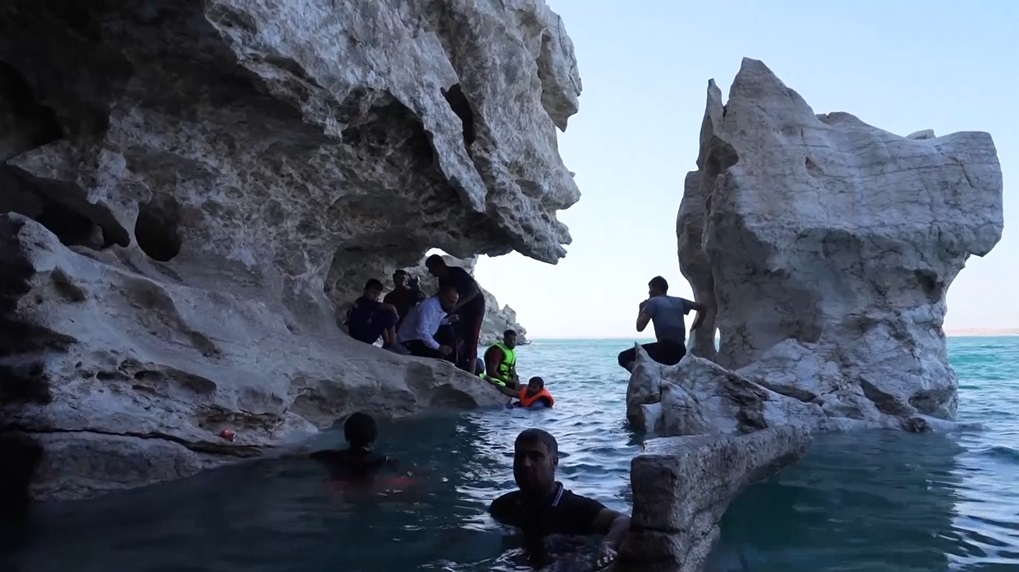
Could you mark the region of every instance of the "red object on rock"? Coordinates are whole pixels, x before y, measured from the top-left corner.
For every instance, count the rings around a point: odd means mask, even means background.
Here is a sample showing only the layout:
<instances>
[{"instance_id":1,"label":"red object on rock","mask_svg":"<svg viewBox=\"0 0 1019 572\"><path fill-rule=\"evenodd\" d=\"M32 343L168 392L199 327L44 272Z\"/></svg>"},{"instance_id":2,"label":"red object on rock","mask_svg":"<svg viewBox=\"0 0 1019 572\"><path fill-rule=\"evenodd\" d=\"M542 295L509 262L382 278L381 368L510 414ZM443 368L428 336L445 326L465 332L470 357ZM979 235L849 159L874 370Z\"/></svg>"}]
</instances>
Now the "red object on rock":
<instances>
[{"instance_id":1,"label":"red object on rock","mask_svg":"<svg viewBox=\"0 0 1019 572\"><path fill-rule=\"evenodd\" d=\"M232 442L235 437L235 432L230 429L223 429L220 434L222 438L226 439Z\"/></svg>"}]
</instances>

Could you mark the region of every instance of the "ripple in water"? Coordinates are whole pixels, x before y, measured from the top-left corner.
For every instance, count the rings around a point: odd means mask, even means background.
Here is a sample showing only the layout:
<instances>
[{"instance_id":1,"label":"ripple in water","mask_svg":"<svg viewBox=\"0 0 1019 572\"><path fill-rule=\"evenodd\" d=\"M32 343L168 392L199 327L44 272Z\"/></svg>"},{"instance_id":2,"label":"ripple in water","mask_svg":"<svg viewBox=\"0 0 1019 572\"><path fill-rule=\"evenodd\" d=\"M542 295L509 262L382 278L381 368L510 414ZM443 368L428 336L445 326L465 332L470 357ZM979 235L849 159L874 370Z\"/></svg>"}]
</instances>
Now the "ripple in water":
<instances>
[{"instance_id":1,"label":"ripple in water","mask_svg":"<svg viewBox=\"0 0 1019 572\"><path fill-rule=\"evenodd\" d=\"M630 511L629 462L641 444L624 426L625 373L615 364L615 353L632 345L629 341L542 341L519 349L521 374L545 376L558 402L554 410L503 409L380 425L380 449L428 470L417 489L366 499L345 499L328 490L317 465L298 461L249 464L92 502L47 509L40 524L32 530L0 531L0 569L32 571L192 571L196 572L321 570L370 571L447 570L457 572L522 570L519 551L505 549L505 532L484 513L489 501L513 488L511 442L523 427L542 427L557 436L562 453L559 475L568 487L620 510ZM982 422L988 429L951 435L910 435L880 431L819 437L803 461L739 497L723 521L723 536L711 562L712 570L761 572L999 570L1019 570L1019 452L1019 422L1019 338L950 339L952 362L961 379L960 418ZM587 571L583 562L564 565L570 572ZM335 433L322 439L342 441Z\"/></svg>"}]
</instances>

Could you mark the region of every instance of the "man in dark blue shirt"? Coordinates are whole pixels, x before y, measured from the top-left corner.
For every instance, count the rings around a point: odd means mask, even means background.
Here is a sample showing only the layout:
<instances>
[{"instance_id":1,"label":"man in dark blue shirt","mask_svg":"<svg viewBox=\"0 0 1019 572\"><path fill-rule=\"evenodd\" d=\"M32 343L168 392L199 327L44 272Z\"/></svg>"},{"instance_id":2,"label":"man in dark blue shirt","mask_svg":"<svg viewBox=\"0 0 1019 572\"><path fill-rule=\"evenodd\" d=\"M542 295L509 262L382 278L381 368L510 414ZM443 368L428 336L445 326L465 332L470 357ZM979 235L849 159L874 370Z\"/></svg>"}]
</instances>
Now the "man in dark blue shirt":
<instances>
[{"instance_id":1,"label":"man in dark blue shirt","mask_svg":"<svg viewBox=\"0 0 1019 572\"><path fill-rule=\"evenodd\" d=\"M392 304L385 304L379 301L382 295L383 286L379 280L369 279L365 285L362 296L356 300L348 313L346 323L349 335L357 340L373 345L381 336L383 340L383 347L389 348L394 344L396 337L395 327L399 317L397 310Z\"/></svg>"},{"instance_id":2,"label":"man in dark blue shirt","mask_svg":"<svg viewBox=\"0 0 1019 572\"><path fill-rule=\"evenodd\" d=\"M599 560L613 558L629 528L630 520L627 516L607 508L601 502L575 494L565 488L563 484L555 479L555 471L558 464L558 446L554 437L541 429L526 429L517 436L514 447L514 477L519 490L504 494L491 503L489 511L493 518L500 523L520 528L523 534L526 550L537 568L548 564L542 538L553 534L576 535L605 535Z\"/></svg>"}]
</instances>

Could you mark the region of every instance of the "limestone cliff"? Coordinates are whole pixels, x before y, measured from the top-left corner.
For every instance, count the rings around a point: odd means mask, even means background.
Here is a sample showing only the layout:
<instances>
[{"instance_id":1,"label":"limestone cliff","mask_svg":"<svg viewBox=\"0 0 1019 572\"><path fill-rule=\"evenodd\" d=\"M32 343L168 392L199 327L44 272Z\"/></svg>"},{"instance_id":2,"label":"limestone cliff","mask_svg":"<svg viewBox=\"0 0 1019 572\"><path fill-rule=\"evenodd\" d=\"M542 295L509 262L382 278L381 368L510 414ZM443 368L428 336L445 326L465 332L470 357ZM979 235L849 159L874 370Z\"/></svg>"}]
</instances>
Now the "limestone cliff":
<instances>
[{"instance_id":1,"label":"limestone cliff","mask_svg":"<svg viewBox=\"0 0 1019 572\"><path fill-rule=\"evenodd\" d=\"M183 476L296 439L357 408L387 414L501 403L502 396L442 361L407 358L352 341L337 330L324 285L336 285L339 299L352 299L367 278L416 261L432 246L465 257L516 251L549 263L562 256L571 236L555 214L579 200L579 191L557 153L556 133L576 110L581 86L571 43L558 16L540 0L457 2L194 0L75 4L53 0L12 0L0 6L0 186L0 332L0 427L4 468L13 474L14 435L26 467L44 449L31 487L41 497L71 498ZM235 440L219 437L222 429L236 430Z\"/></svg>"},{"instance_id":2,"label":"limestone cliff","mask_svg":"<svg viewBox=\"0 0 1019 572\"><path fill-rule=\"evenodd\" d=\"M903 137L872 127L846 112L816 115L807 103L759 61L744 59L725 104L713 80L709 85L696 171L687 176L677 223L680 267L709 313L690 343L693 354L671 369L644 361L631 378L627 407L631 421L667 434L747 431L790 424L826 429L881 426L925 430L955 416L957 402L957 378L948 363L943 329L946 291L971 255L984 256L998 243L1003 229L1002 176L991 135L980 132L961 132L939 137L927 130ZM720 332L720 349L715 357L712 341L716 325Z\"/></svg>"}]
</instances>

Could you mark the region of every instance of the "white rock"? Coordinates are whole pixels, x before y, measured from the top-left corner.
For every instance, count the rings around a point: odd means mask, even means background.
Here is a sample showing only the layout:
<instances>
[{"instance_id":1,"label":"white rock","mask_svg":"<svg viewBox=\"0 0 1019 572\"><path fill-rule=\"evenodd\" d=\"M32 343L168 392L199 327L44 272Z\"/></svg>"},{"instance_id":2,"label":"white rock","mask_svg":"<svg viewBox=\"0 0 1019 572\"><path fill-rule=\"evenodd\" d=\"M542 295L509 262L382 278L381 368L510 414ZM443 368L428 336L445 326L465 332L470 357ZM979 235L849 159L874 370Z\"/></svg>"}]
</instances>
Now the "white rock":
<instances>
[{"instance_id":1,"label":"white rock","mask_svg":"<svg viewBox=\"0 0 1019 572\"><path fill-rule=\"evenodd\" d=\"M633 491L633 508L630 531L625 538L614 571L630 570L646 572L700 572L720 532L718 523L731 502L749 485L770 476L802 456L810 442L810 432L792 427L780 427L738 436L708 435L652 439L644 442L644 450L631 462L631 484Z\"/></svg>"},{"instance_id":2,"label":"white rock","mask_svg":"<svg viewBox=\"0 0 1019 572\"><path fill-rule=\"evenodd\" d=\"M816 115L807 103L759 61L744 59L724 106L719 89L710 81L697 171L688 175L678 218L679 262L699 301L709 307L709 318L693 344L695 354L712 359L706 343L716 324L722 338L716 360L729 374L689 357L673 368L635 370L630 386L660 389L665 432L731 432L748 422L738 416L760 411L759 425L771 427L791 424L841 430L863 427L903 427L915 431L946 426L930 418L953 419L957 408L957 378L948 363L943 326L946 292L970 255L985 256L1000 239L1003 227L1001 171L991 136L981 132L963 132L935 138L904 138L867 125L846 112ZM708 380L725 378L726 388L713 388ZM641 405L656 401L644 395ZM656 382L640 377L660 375Z\"/></svg>"},{"instance_id":3,"label":"white rock","mask_svg":"<svg viewBox=\"0 0 1019 572\"><path fill-rule=\"evenodd\" d=\"M323 427L357 408L387 415L500 403L505 398L445 363L402 357L352 341L336 329L330 297L353 301L367 280L415 263L433 246L462 257L517 251L550 264L563 256L571 236L555 214L579 200L579 189L558 155L556 133L577 110L581 86L573 50L560 18L540 0L381 3L367 0L223 0L123 4L101 8L40 10L35 2L12 0L0 12L0 80L8 87L0 97L0 208L2 265L0 319L7 327L0 348L0 367L14 375L0 397L0 427L33 435L47 449L33 485L41 497L71 497L174 478L242 455L253 455ZM72 463L76 451L101 451L102 463ZM217 436L222 427L237 431L234 443Z\"/></svg>"}]
</instances>

